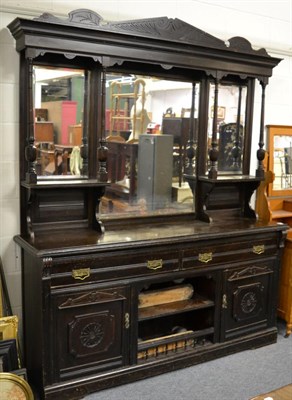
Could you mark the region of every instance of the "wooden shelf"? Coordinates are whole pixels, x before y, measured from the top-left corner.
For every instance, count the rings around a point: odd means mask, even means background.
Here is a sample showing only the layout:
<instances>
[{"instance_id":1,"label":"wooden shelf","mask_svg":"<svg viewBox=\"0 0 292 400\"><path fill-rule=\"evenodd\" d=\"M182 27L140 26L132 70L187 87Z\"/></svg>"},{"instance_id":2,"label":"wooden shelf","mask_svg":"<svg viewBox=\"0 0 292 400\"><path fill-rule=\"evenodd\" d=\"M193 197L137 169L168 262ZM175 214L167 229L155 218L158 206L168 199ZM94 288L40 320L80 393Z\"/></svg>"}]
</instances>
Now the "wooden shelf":
<instances>
[{"instance_id":1,"label":"wooden shelf","mask_svg":"<svg viewBox=\"0 0 292 400\"><path fill-rule=\"evenodd\" d=\"M214 306L214 302L210 300L197 295L194 298L187 300L180 301L163 304L158 305L139 309L139 321L167 316L190 311L198 309L207 308Z\"/></svg>"},{"instance_id":2,"label":"wooden shelf","mask_svg":"<svg viewBox=\"0 0 292 400\"><path fill-rule=\"evenodd\" d=\"M290 211L285 210L281 209L282 210L273 210L272 213L272 218L273 220L278 219L291 218L292 216L292 212Z\"/></svg>"}]
</instances>

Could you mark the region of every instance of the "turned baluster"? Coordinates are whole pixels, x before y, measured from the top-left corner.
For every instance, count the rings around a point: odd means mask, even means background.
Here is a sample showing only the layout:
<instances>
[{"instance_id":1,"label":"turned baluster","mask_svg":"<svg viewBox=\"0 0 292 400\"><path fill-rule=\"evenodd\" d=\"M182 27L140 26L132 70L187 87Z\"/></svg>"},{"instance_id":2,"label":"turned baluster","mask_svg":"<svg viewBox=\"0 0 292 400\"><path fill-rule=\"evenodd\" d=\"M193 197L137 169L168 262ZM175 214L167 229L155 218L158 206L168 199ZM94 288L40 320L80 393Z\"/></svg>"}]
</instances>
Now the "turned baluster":
<instances>
[{"instance_id":1,"label":"turned baluster","mask_svg":"<svg viewBox=\"0 0 292 400\"><path fill-rule=\"evenodd\" d=\"M88 112L88 101L89 97L88 82L88 74L87 71L85 75L84 92L84 106L83 110L82 131L82 143L80 147L80 154L82 158L82 175L85 175L84 176L88 175L88 121L89 117Z\"/></svg>"},{"instance_id":2,"label":"turned baluster","mask_svg":"<svg viewBox=\"0 0 292 400\"><path fill-rule=\"evenodd\" d=\"M101 131L100 146L98 149L98 153L99 169L97 173L97 175L98 179L102 182L106 182L108 179L107 167L107 163L108 149L106 145L107 144L105 136L106 136L105 131L105 113L106 103L105 105L106 99L106 68L104 68L102 74L102 92L101 97L102 101L101 120Z\"/></svg>"},{"instance_id":3,"label":"turned baluster","mask_svg":"<svg viewBox=\"0 0 292 400\"><path fill-rule=\"evenodd\" d=\"M193 175L195 167L194 164L194 160L196 148L195 128L196 130L195 121L195 109L196 87L196 83L193 83L192 90L192 101L191 105L190 122L189 134L189 138L186 151L186 155L188 159L187 164L185 168L185 172L190 175Z\"/></svg>"},{"instance_id":4,"label":"turned baluster","mask_svg":"<svg viewBox=\"0 0 292 400\"><path fill-rule=\"evenodd\" d=\"M265 174L263 163L264 157L265 159L264 141L264 125L265 103L265 89L268 82L268 78L263 78L260 82L260 83L262 87L261 110L260 129L259 143L259 148L257 151L258 167L256 171L256 176L260 178L264 178L264 172Z\"/></svg>"},{"instance_id":5,"label":"turned baluster","mask_svg":"<svg viewBox=\"0 0 292 400\"><path fill-rule=\"evenodd\" d=\"M208 175L209 179L217 179L217 175L218 173L217 169L218 151L217 129L217 118L218 104L219 80L217 77L215 80L214 98L214 102L213 109L214 107L213 116L212 138L211 144L211 148L209 149L210 169Z\"/></svg>"},{"instance_id":6,"label":"turned baluster","mask_svg":"<svg viewBox=\"0 0 292 400\"><path fill-rule=\"evenodd\" d=\"M33 93L33 65L32 58L28 58L28 89L27 93L28 113L28 120L27 141L27 145L25 148L25 158L28 163L28 169L26 173L26 183L37 183L36 162L37 154L37 150L35 146L34 125L34 116Z\"/></svg>"}]
</instances>

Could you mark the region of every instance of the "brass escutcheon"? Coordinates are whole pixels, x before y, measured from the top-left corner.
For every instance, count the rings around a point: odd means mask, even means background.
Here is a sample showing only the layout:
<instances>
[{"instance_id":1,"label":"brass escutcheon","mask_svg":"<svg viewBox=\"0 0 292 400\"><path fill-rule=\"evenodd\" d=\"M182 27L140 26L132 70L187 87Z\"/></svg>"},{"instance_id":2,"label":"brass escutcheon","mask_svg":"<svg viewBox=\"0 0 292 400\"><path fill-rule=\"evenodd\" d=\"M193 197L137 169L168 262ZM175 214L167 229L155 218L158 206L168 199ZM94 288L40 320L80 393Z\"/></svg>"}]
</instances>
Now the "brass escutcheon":
<instances>
[{"instance_id":1,"label":"brass escutcheon","mask_svg":"<svg viewBox=\"0 0 292 400\"><path fill-rule=\"evenodd\" d=\"M264 253L265 249L265 246L263 245L254 245L253 248L253 253L258 254L260 254Z\"/></svg>"},{"instance_id":2,"label":"brass escutcheon","mask_svg":"<svg viewBox=\"0 0 292 400\"><path fill-rule=\"evenodd\" d=\"M212 260L212 252L208 252L210 253L199 253L198 258L200 262L207 263Z\"/></svg>"},{"instance_id":3,"label":"brass escutcheon","mask_svg":"<svg viewBox=\"0 0 292 400\"><path fill-rule=\"evenodd\" d=\"M130 317L129 313L126 313L125 316L125 329L129 329L130 325Z\"/></svg>"},{"instance_id":4,"label":"brass escutcheon","mask_svg":"<svg viewBox=\"0 0 292 400\"><path fill-rule=\"evenodd\" d=\"M90 268L86 268L82 269L76 269L72 270L72 277L75 279L84 280L90 276Z\"/></svg>"},{"instance_id":5,"label":"brass escutcheon","mask_svg":"<svg viewBox=\"0 0 292 400\"><path fill-rule=\"evenodd\" d=\"M155 260L148 260L147 263L147 268L152 270L156 270L162 268L163 264L163 260L162 259L159 259Z\"/></svg>"}]
</instances>

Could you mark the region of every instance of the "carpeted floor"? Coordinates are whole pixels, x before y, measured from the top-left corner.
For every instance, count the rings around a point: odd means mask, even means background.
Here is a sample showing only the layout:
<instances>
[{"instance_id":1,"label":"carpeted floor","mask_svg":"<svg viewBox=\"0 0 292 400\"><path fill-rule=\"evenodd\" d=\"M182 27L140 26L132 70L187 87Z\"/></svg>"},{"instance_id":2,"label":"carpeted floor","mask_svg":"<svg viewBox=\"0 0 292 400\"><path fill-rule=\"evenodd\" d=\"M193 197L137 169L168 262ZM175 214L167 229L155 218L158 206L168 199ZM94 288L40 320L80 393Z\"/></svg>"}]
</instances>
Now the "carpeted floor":
<instances>
[{"instance_id":1,"label":"carpeted floor","mask_svg":"<svg viewBox=\"0 0 292 400\"><path fill-rule=\"evenodd\" d=\"M282 386L292 383L292 335L288 338L284 338L285 328L283 321L278 321L278 339L277 343L256 349L249 350L194 366L128 384L105 390L86 396L84 400L247 400L262 393L266 393Z\"/></svg>"}]
</instances>

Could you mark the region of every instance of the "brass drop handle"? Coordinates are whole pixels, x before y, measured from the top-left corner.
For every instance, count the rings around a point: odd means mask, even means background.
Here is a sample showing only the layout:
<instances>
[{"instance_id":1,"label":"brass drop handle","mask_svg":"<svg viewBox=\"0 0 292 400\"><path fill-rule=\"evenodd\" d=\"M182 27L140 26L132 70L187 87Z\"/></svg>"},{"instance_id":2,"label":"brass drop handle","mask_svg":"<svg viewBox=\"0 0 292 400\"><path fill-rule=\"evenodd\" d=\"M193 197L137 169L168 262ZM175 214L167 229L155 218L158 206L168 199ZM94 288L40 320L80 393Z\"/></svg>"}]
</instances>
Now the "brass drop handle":
<instances>
[{"instance_id":1,"label":"brass drop handle","mask_svg":"<svg viewBox=\"0 0 292 400\"><path fill-rule=\"evenodd\" d=\"M223 309L227 309L228 305L227 298L226 294L223 294L222 301L222 307Z\"/></svg>"},{"instance_id":2,"label":"brass drop handle","mask_svg":"<svg viewBox=\"0 0 292 400\"><path fill-rule=\"evenodd\" d=\"M125 329L129 329L130 325L130 315L131 314L127 313L125 315Z\"/></svg>"},{"instance_id":3,"label":"brass drop handle","mask_svg":"<svg viewBox=\"0 0 292 400\"><path fill-rule=\"evenodd\" d=\"M263 245L254 245L253 248L253 252L254 254L258 254L259 255L264 253L265 251L265 246Z\"/></svg>"},{"instance_id":4,"label":"brass drop handle","mask_svg":"<svg viewBox=\"0 0 292 400\"><path fill-rule=\"evenodd\" d=\"M77 280L84 280L90 276L90 268L85 268L81 269L73 269L72 272L72 277Z\"/></svg>"},{"instance_id":5,"label":"brass drop handle","mask_svg":"<svg viewBox=\"0 0 292 400\"><path fill-rule=\"evenodd\" d=\"M161 259L158 259L154 260L148 260L147 263L147 268L152 270L156 270L162 268L163 266L163 260Z\"/></svg>"},{"instance_id":6,"label":"brass drop handle","mask_svg":"<svg viewBox=\"0 0 292 400\"><path fill-rule=\"evenodd\" d=\"M198 258L200 262L207 263L211 261L213 256L211 251L207 253L199 253Z\"/></svg>"}]
</instances>

